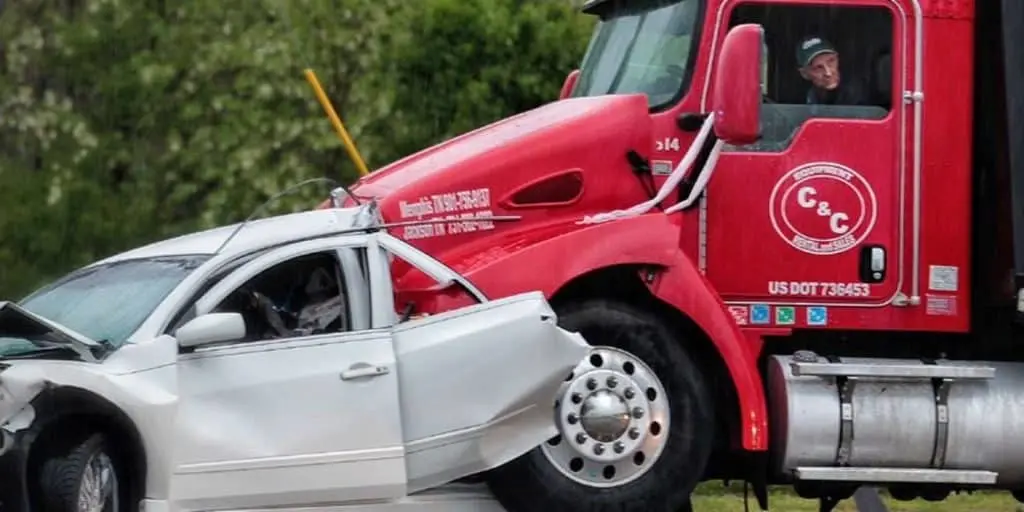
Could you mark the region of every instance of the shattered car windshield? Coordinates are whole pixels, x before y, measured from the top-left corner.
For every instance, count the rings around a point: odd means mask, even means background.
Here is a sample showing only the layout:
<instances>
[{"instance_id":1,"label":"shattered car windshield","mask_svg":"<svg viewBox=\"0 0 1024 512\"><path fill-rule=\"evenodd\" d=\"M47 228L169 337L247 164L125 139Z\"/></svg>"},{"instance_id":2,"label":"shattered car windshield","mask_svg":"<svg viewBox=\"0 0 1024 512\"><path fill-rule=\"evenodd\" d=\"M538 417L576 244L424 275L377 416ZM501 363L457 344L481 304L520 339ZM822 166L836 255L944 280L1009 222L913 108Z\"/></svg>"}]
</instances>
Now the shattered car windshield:
<instances>
[{"instance_id":1,"label":"shattered car windshield","mask_svg":"<svg viewBox=\"0 0 1024 512\"><path fill-rule=\"evenodd\" d=\"M150 258L110 263L76 271L37 291L19 303L24 309L64 326L93 340L118 347L140 326L169 293L206 260L207 256L185 256L187 257ZM0 337L0 355L10 355L37 350L37 346L25 339Z\"/></svg>"}]
</instances>

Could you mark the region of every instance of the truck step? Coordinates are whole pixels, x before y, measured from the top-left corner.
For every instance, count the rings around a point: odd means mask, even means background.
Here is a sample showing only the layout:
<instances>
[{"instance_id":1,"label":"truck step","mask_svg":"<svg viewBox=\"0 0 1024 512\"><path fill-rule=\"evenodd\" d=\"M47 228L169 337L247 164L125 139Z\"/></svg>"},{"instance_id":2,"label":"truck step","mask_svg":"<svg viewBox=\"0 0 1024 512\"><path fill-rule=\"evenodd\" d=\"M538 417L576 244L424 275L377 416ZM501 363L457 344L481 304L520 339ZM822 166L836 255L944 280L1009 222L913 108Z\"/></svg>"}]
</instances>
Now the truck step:
<instances>
[{"instance_id":1,"label":"truck step","mask_svg":"<svg viewBox=\"0 0 1024 512\"><path fill-rule=\"evenodd\" d=\"M835 467L797 467L794 472L797 479L803 481L834 481L868 483L904 483L937 484L994 485L997 481L997 473L988 471L972 470L945 470L910 468Z\"/></svg>"},{"instance_id":2,"label":"truck step","mask_svg":"<svg viewBox=\"0 0 1024 512\"><path fill-rule=\"evenodd\" d=\"M792 361L790 365L794 376L851 377L919 379L946 379L967 380L992 379L995 375L995 368L986 366L906 364L835 363L809 362Z\"/></svg>"}]
</instances>

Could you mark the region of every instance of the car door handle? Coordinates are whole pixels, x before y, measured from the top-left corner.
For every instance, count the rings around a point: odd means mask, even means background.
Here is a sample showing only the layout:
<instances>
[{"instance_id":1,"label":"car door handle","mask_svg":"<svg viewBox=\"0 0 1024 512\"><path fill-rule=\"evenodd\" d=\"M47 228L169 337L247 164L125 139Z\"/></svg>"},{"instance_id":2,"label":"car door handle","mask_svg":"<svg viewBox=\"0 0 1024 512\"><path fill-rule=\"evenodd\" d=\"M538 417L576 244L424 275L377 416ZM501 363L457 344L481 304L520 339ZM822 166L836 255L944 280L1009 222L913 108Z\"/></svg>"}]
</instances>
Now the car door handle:
<instances>
[{"instance_id":1,"label":"car door handle","mask_svg":"<svg viewBox=\"0 0 1024 512\"><path fill-rule=\"evenodd\" d=\"M390 370L387 366L373 365L366 363L356 363L347 370L342 372L341 375L341 380L351 380L361 378L382 376L388 374Z\"/></svg>"}]
</instances>

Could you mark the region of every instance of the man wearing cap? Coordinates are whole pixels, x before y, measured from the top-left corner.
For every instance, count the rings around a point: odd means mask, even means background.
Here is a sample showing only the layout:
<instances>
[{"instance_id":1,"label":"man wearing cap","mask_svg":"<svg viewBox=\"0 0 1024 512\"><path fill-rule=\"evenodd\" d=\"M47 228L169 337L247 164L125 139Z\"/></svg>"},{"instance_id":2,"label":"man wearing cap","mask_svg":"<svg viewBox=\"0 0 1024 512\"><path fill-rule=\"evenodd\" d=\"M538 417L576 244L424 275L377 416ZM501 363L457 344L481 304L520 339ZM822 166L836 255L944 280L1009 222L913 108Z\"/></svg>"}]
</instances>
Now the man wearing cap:
<instances>
[{"instance_id":1,"label":"man wearing cap","mask_svg":"<svg viewBox=\"0 0 1024 512\"><path fill-rule=\"evenodd\" d=\"M796 54L800 75L812 84L806 96L806 104L861 105L866 105L870 104L865 93L865 89L855 80L841 78L839 66L839 55L832 44L817 35L802 39L798 46Z\"/></svg>"}]
</instances>

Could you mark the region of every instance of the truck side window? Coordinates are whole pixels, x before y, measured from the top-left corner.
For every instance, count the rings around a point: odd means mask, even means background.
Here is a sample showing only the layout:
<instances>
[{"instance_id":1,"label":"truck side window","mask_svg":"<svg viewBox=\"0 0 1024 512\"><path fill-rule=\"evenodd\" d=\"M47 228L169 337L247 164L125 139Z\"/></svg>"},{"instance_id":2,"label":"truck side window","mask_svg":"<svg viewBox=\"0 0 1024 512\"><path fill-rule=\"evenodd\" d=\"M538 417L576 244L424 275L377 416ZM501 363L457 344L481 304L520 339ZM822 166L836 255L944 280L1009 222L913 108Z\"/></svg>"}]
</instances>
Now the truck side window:
<instances>
[{"instance_id":1,"label":"truck side window","mask_svg":"<svg viewBox=\"0 0 1024 512\"><path fill-rule=\"evenodd\" d=\"M748 2L733 8L729 26L747 23L757 23L764 26L767 51L765 94L762 110L762 139L755 143L730 149L758 152L779 152L788 148L804 123L814 118L878 120L887 118L895 99L892 81L893 15L886 7L854 7Z\"/></svg>"},{"instance_id":2,"label":"truck side window","mask_svg":"<svg viewBox=\"0 0 1024 512\"><path fill-rule=\"evenodd\" d=\"M335 253L330 251L296 257L274 266L257 275L227 296L214 310L222 312L236 312L242 314L245 320L248 341L298 337L347 331L351 329L349 307L345 291L345 280Z\"/></svg>"}]
</instances>

